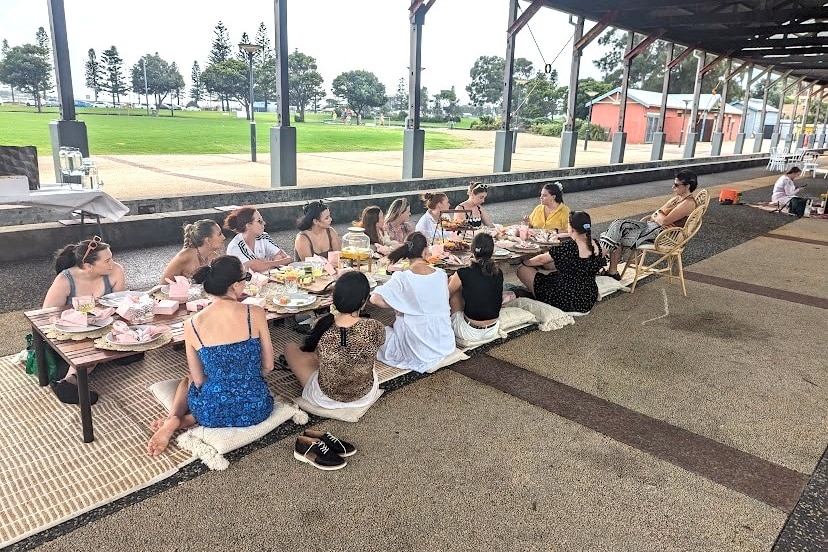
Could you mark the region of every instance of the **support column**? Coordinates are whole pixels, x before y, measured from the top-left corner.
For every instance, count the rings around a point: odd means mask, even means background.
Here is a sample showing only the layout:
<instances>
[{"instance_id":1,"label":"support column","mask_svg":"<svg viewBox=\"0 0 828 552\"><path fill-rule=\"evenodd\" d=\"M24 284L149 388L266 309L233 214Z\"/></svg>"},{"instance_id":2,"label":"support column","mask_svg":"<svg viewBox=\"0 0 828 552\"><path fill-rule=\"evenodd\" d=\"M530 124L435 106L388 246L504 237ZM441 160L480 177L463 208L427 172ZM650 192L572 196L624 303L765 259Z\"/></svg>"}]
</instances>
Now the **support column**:
<instances>
[{"instance_id":1,"label":"support column","mask_svg":"<svg viewBox=\"0 0 828 552\"><path fill-rule=\"evenodd\" d=\"M755 135L753 151L755 153L761 152L764 138L764 132L767 109L767 102L772 75L771 71L768 71L766 76L764 90L763 92L762 105L759 118L759 133Z\"/></svg>"},{"instance_id":2,"label":"support column","mask_svg":"<svg viewBox=\"0 0 828 552\"><path fill-rule=\"evenodd\" d=\"M748 64L745 81L745 92L743 100L744 109L740 121L739 130L736 137L734 148L734 154L742 154L746 135L745 132L747 119L746 114L748 110L748 106L750 99L750 88L752 84L751 73L753 68L753 64Z\"/></svg>"},{"instance_id":3,"label":"support column","mask_svg":"<svg viewBox=\"0 0 828 552\"><path fill-rule=\"evenodd\" d=\"M800 84L798 82L794 88L796 92L795 93L793 106L788 133L785 138L785 147L788 152L792 151L792 147L795 135L795 120L798 109L799 96L804 88L804 83Z\"/></svg>"},{"instance_id":4,"label":"support column","mask_svg":"<svg viewBox=\"0 0 828 552\"><path fill-rule=\"evenodd\" d=\"M63 182L60 166L59 147L71 147L78 148L84 157L90 157L86 124L76 119L66 24L64 0L48 0L48 6L54 65L55 64L56 86L60 103L60 120L49 122L49 127L56 182Z\"/></svg>"},{"instance_id":5,"label":"support column","mask_svg":"<svg viewBox=\"0 0 828 552\"><path fill-rule=\"evenodd\" d=\"M787 82L791 71L788 71L782 75L781 80L780 96L777 109L777 116L773 132L771 138L770 149L772 153L779 145L781 128L782 110L784 106L784 98L789 86Z\"/></svg>"},{"instance_id":6,"label":"support column","mask_svg":"<svg viewBox=\"0 0 828 552\"><path fill-rule=\"evenodd\" d=\"M513 90L513 81L516 33L507 33L507 41L503 80L503 90L501 112L501 129L496 132L495 141L495 151L493 172L510 172L513 147L514 133L511 129L511 110ZM509 0L508 29L512 29L517 18L518 0Z\"/></svg>"},{"instance_id":7,"label":"support column","mask_svg":"<svg viewBox=\"0 0 828 552\"><path fill-rule=\"evenodd\" d=\"M576 21L573 38L573 48L570 75L569 92L567 107L567 115L565 125L562 133L559 160L559 168L574 167L577 144L577 134L574 130L574 126L576 103L576 97L578 84L581 54L581 47L578 42L583 38L584 22L584 16L578 16Z\"/></svg>"},{"instance_id":8,"label":"support column","mask_svg":"<svg viewBox=\"0 0 828 552\"><path fill-rule=\"evenodd\" d=\"M270 127L271 188L297 185L297 150L296 129L290 125L290 114L288 64L287 9L287 0L274 0L277 92L277 113L279 118L277 125Z\"/></svg>"},{"instance_id":9,"label":"support column","mask_svg":"<svg viewBox=\"0 0 828 552\"><path fill-rule=\"evenodd\" d=\"M663 155L666 138L664 131L664 127L671 74L671 69L670 64L674 56L675 44L671 42L668 46L668 50L665 64L664 73L661 102L656 131L653 136L653 140L651 154L651 160L655 161L663 159Z\"/></svg>"},{"instance_id":10,"label":"support column","mask_svg":"<svg viewBox=\"0 0 828 552\"><path fill-rule=\"evenodd\" d=\"M820 132L819 118L821 110L823 97L824 97L825 88L821 88L818 96L817 103L817 108L815 113L814 124L813 140L811 146L812 148L816 148Z\"/></svg>"},{"instance_id":11,"label":"support column","mask_svg":"<svg viewBox=\"0 0 828 552\"><path fill-rule=\"evenodd\" d=\"M618 124L617 129L612 138L611 153L610 164L617 164L623 163L626 140L625 125L625 119L628 93L629 77L631 65L634 57L630 55L633 48L635 37L635 32L628 31L626 54L624 60L623 72L620 99Z\"/></svg>"},{"instance_id":12,"label":"support column","mask_svg":"<svg viewBox=\"0 0 828 552\"><path fill-rule=\"evenodd\" d=\"M797 148L803 148L804 146L805 134L807 122L807 117L809 112L810 106L810 98L811 98L813 89L816 83L814 82L803 90L807 91L806 92L806 96L803 114L802 118L802 122L801 129L797 137Z\"/></svg>"},{"instance_id":13,"label":"support column","mask_svg":"<svg viewBox=\"0 0 828 552\"><path fill-rule=\"evenodd\" d=\"M409 71L409 111L403 138L403 179L422 178L424 161L424 145L425 133L420 127L421 95L421 62L422 28L427 8L421 2L419 6L413 6L415 11L410 13L410 48Z\"/></svg>"},{"instance_id":14,"label":"support column","mask_svg":"<svg viewBox=\"0 0 828 552\"><path fill-rule=\"evenodd\" d=\"M822 148L825 146L826 135L828 135L828 119L828 108L827 106L824 120L822 126L821 133L817 142L819 145L816 147ZM824 97L828 97L828 91L827 89Z\"/></svg>"},{"instance_id":15,"label":"support column","mask_svg":"<svg viewBox=\"0 0 828 552\"><path fill-rule=\"evenodd\" d=\"M731 72L732 64L732 59L728 59L726 63L725 72L725 78L722 84L722 91L719 99L717 115L715 120L711 148L711 157L720 156L724 134L723 129L725 110L727 103L727 94ZM742 120L745 119L744 114L747 110L747 105L745 105Z\"/></svg>"},{"instance_id":16,"label":"support column","mask_svg":"<svg viewBox=\"0 0 828 552\"><path fill-rule=\"evenodd\" d=\"M692 159L695 155L696 145L699 137L696 126L698 114L699 101L701 89L702 72L707 56L705 52L701 52L701 56L697 60L697 68L694 89L692 107L688 129L685 142L684 159Z\"/></svg>"}]
</instances>

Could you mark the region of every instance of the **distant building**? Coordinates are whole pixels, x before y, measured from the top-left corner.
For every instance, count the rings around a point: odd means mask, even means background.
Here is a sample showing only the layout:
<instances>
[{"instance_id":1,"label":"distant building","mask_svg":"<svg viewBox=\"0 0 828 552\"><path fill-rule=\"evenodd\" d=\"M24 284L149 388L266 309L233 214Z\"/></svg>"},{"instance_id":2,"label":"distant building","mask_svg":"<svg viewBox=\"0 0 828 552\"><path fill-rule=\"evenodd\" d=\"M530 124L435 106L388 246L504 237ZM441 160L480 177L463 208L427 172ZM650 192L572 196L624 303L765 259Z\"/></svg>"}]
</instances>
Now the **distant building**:
<instances>
[{"instance_id":1,"label":"distant building","mask_svg":"<svg viewBox=\"0 0 828 552\"><path fill-rule=\"evenodd\" d=\"M624 130L627 134L627 144L651 143L653 135L657 128L662 93L628 88L627 103ZM667 143L678 143L683 140L684 133L689 125L689 119L692 109L693 94L669 94L667 98L667 106L663 130ZM617 129L619 115L621 88L618 87L584 104L588 107L592 105L591 120L593 124L609 129L611 136ZM721 99L719 94L700 94L696 131L700 133L700 141L710 141ZM730 105L725 105L723 128L724 140L734 140L738 131L742 115L742 110Z\"/></svg>"},{"instance_id":2,"label":"distant building","mask_svg":"<svg viewBox=\"0 0 828 552\"><path fill-rule=\"evenodd\" d=\"M745 114L746 119L745 134L749 137L757 133L762 132L764 138L770 138L777 120L778 113L778 109L768 104L766 107L766 112L764 130L760 129L760 120L762 104L762 99L750 99L748 103L748 108ZM743 101L735 101L730 104L743 111Z\"/></svg>"}]
</instances>

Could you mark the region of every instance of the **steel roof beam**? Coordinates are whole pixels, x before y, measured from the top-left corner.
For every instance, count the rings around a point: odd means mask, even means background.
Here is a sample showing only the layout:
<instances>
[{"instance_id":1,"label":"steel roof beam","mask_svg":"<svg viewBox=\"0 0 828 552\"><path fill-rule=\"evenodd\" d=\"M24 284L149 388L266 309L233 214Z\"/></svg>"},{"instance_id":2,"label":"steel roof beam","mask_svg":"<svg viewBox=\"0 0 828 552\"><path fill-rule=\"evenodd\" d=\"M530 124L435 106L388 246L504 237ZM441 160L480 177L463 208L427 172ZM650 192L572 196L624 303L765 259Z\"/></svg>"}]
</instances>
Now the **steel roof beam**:
<instances>
[{"instance_id":1,"label":"steel roof beam","mask_svg":"<svg viewBox=\"0 0 828 552\"><path fill-rule=\"evenodd\" d=\"M580 52L590 43L602 33L615 19L617 15L616 11L612 10L604 15L602 19L598 22L574 44L574 49Z\"/></svg>"},{"instance_id":2,"label":"steel roof beam","mask_svg":"<svg viewBox=\"0 0 828 552\"><path fill-rule=\"evenodd\" d=\"M511 24L507 30L507 39L518 33L545 4L545 0L534 0L530 6Z\"/></svg>"},{"instance_id":3,"label":"steel roof beam","mask_svg":"<svg viewBox=\"0 0 828 552\"><path fill-rule=\"evenodd\" d=\"M627 53L625 55L623 59L625 62L633 59L640 54L647 48L657 40L664 34L665 30L662 29L653 34L649 36L644 38L639 44L634 47Z\"/></svg>"},{"instance_id":4,"label":"steel roof beam","mask_svg":"<svg viewBox=\"0 0 828 552\"><path fill-rule=\"evenodd\" d=\"M744 24L755 23L770 24L775 23L780 25L789 21L802 21L826 16L824 8L808 8L810 9L758 10L731 12L707 13L696 13L692 15L651 15L645 18L641 23L644 27L650 26L655 27L676 27L708 25Z\"/></svg>"}]
</instances>

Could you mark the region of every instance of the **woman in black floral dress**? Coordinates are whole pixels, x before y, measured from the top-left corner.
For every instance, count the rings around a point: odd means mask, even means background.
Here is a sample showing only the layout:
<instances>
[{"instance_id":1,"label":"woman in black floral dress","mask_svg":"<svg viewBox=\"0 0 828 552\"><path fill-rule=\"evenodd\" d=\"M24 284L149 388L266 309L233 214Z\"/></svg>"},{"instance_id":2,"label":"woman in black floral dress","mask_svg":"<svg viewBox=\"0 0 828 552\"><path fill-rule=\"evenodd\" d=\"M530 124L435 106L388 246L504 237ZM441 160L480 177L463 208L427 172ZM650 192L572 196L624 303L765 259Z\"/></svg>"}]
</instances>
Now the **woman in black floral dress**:
<instances>
[{"instance_id":1,"label":"woman in black floral dress","mask_svg":"<svg viewBox=\"0 0 828 552\"><path fill-rule=\"evenodd\" d=\"M518 268L517 274L522 283L531 291L536 299L567 312L589 312L598 298L598 288L594 278L605 263L600 246L591 236L591 219L587 212L573 211L569 217L569 226L567 230L572 239L564 242L559 246L552 247L549 253L543 253L525 261ZM539 268L552 270L549 274L539 272Z\"/></svg>"}]
</instances>

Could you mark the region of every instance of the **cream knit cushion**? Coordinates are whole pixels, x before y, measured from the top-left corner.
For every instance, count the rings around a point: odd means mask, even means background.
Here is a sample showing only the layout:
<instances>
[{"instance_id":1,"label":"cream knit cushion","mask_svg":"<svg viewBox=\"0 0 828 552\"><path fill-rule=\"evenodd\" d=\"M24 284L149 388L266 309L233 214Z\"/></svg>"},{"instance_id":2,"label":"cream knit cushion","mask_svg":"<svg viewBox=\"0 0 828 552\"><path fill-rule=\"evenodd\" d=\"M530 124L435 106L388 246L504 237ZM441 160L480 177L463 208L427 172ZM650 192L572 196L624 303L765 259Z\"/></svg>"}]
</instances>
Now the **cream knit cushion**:
<instances>
[{"instance_id":1,"label":"cream knit cushion","mask_svg":"<svg viewBox=\"0 0 828 552\"><path fill-rule=\"evenodd\" d=\"M514 300L509 303L510 307L517 308L529 312L537 319L538 327L541 331L549 331L559 329L574 323L574 319L570 315L555 307L543 302L523 297Z\"/></svg>"},{"instance_id":2,"label":"cream knit cushion","mask_svg":"<svg viewBox=\"0 0 828 552\"><path fill-rule=\"evenodd\" d=\"M229 428L207 428L200 426L194 426L177 437L177 445L191 452L200 459L211 469L223 470L227 468L229 463L222 455L259 439L289 419L299 424L304 424L308 422L308 415L292 405L282 404L277 402L270 416L262 422L254 426ZM158 401L169 411L172 405L175 392L180 380L172 379L154 384L149 388Z\"/></svg>"},{"instance_id":3,"label":"cream knit cushion","mask_svg":"<svg viewBox=\"0 0 828 552\"><path fill-rule=\"evenodd\" d=\"M348 408L330 409L317 406L307 401L302 396L292 399L296 406L305 412L327 418L330 418L353 423L358 422L361 418L384 392L384 390L379 389L375 399L372 403L358 408Z\"/></svg>"}]
</instances>

